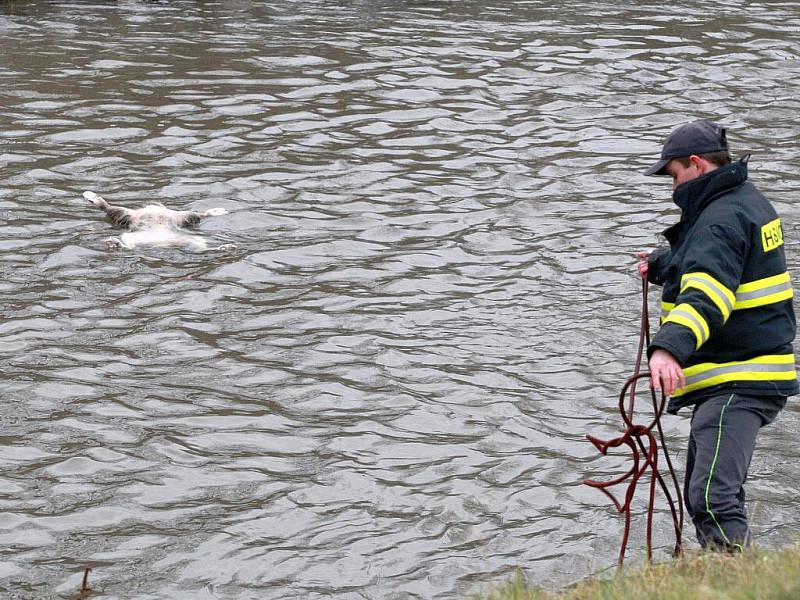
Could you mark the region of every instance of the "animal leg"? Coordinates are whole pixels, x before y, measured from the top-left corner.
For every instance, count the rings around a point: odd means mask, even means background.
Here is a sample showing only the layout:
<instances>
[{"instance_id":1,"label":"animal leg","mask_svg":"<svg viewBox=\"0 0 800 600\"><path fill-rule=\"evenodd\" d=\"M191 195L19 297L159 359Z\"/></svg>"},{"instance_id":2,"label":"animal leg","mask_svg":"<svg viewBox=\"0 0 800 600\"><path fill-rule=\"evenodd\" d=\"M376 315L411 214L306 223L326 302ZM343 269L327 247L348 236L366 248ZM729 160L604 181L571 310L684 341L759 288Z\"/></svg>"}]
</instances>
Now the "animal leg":
<instances>
[{"instance_id":1,"label":"animal leg","mask_svg":"<svg viewBox=\"0 0 800 600\"><path fill-rule=\"evenodd\" d=\"M126 229L131 227L134 217L134 211L126 208L109 204L106 200L94 192L87 191L82 194L93 206L104 211L115 227Z\"/></svg>"},{"instance_id":2,"label":"animal leg","mask_svg":"<svg viewBox=\"0 0 800 600\"><path fill-rule=\"evenodd\" d=\"M203 217L214 216L218 216L222 215L227 214L227 210L223 208L212 208L203 212L202 215Z\"/></svg>"},{"instance_id":3,"label":"animal leg","mask_svg":"<svg viewBox=\"0 0 800 600\"><path fill-rule=\"evenodd\" d=\"M179 213L178 226L183 227L192 228L196 227L203 218L211 216L217 216L227 214L228 211L222 208L212 208L200 213L190 211L186 211Z\"/></svg>"},{"instance_id":4,"label":"animal leg","mask_svg":"<svg viewBox=\"0 0 800 600\"><path fill-rule=\"evenodd\" d=\"M112 237L105 240L106 246L108 250L118 250L124 248L131 248L131 246L126 245L120 238L116 237Z\"/></svg>"},{"instance_id":5,"label":"animal leg","mask_svg":"<svg viewBox=\"0 0 800 600\"><path fill-rule=\"evenodd\" d=\"M106 210L109 205L104 198L95 193L91 191L86 191L83 193L83 197L96 207L102 210Z\"/></svg>"}]
</instances>

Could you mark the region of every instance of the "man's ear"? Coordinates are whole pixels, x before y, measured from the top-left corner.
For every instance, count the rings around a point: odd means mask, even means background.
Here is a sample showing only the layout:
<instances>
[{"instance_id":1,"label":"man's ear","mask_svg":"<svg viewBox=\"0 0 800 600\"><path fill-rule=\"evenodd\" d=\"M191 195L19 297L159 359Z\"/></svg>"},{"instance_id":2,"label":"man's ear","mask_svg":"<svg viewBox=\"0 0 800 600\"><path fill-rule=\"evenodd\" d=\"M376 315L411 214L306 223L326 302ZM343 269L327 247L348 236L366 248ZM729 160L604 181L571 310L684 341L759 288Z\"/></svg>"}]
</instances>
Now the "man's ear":
<instances>
[{"instance_id":1,"label":"man's ear","mask_svg":"<svg viewBox=\"0 0 800 600\"><path fill-rule=\"evenodd\" d=\"M697 155L691 155L689 158L690 162L703 174L712 170L712 166L710 162L704 159Z\"/></svg>"}]
</instances>

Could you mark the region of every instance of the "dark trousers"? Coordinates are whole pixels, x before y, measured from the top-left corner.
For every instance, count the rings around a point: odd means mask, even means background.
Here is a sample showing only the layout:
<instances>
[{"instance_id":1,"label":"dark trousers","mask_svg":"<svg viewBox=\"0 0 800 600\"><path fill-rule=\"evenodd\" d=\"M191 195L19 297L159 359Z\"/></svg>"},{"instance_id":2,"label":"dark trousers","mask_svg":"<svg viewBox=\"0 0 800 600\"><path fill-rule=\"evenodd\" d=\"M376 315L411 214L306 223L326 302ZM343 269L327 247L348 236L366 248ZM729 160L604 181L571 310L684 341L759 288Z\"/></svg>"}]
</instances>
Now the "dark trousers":
<instances>
[{"instance_id":1,"label":"dark trousers","mask_svg":"<svg viewBox=\"0 0 800 600\"><path fill-rule=\"evenodd\" d=\"M685 503L696 529L698 540L702 546L731 550L742 550L749 542L748 522L743 485L746 479L757 435L761 427L773 421L785 404L786 398L743 395L735 392L712 396L694 407L687 457L684 490Z\"/></svg>"}]
</instances>

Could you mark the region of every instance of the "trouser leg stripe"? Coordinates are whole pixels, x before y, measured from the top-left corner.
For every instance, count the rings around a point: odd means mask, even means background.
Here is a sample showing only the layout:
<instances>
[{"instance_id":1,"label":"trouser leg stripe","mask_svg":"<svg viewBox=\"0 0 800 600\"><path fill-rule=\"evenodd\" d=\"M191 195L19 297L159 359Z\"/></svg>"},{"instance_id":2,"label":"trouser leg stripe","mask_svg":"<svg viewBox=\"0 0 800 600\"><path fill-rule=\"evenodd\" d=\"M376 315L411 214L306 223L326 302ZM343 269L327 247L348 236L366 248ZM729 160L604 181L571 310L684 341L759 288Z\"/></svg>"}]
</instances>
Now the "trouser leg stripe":
<instances>
[{"instance_id":1,"label":"trouser leg stripe","mask_svg":"<svg viewBox=\"0 0 800 600\"><path fill-rule=\"evenodd\" d=\"M739 544L732 544L728 538L710 507L710 488L719 453L723 432L724 414L736 394L731 394L721 411L719 420L717 440L714 455L711 466L706 485L705 496L706 511L712 518L724 541L728 544L743 552L743 547Z\"/></svg>"}]
</instances>

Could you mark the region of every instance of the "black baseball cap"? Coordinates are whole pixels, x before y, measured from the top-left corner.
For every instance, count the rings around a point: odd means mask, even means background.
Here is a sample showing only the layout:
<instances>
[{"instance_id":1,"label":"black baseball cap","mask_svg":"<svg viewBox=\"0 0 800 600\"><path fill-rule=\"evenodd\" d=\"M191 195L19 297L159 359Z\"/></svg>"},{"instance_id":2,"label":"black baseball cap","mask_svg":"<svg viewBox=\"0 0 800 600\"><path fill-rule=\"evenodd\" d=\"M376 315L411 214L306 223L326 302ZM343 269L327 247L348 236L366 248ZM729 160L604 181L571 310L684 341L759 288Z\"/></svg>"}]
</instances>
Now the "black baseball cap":
<instances>
[{"instance_id":1,"label":"black baseball cap","mask_svg":"<svg viewBox=\"0 0 800 600\"><path fill-rule=\"evenodd\" d=\"M726 137L726 129L709 120L698 120L680 126L671 132L664 143L660 159L645 171L643 175L663 175L668 174L663 170L672 159L726 150L728 150L728 145Z\"/></svg>"}]
</instances>

